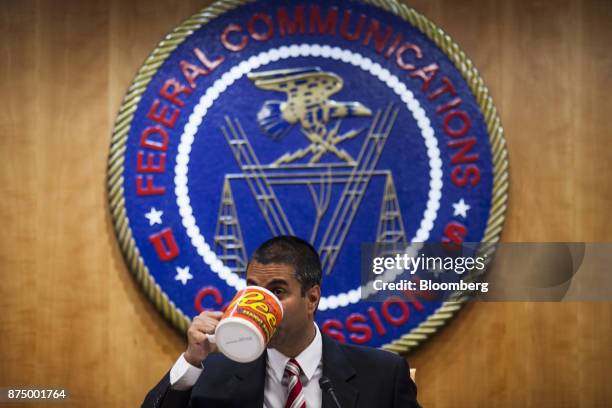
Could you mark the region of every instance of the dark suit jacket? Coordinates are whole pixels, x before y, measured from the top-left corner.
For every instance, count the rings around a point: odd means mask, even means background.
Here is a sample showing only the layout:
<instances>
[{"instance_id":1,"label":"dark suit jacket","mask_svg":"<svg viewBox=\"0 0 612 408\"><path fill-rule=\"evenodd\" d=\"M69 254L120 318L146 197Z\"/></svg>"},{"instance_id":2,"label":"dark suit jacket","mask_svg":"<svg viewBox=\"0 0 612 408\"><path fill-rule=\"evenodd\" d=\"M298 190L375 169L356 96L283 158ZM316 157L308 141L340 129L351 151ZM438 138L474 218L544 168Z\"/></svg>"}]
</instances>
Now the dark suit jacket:
<instances>
[{"instance_id":1,"label":"dark suit jacket","mask_svg":"<svg viewBox=\"0 0 612 408\"><path fill-rule=\"evenodd\" d=\"M409 375L409 369L405 359L392 353L371 348L341 344L323 334L323 376L330 378L342 408L419 408L416 398L417 390ZM170 389L169 372L147 395L142 405L143 408L216 408L225 407L248 408L263 408L266 371L266 352L254 362L245 364L234 362L219 353L213 353L205 360L203 373L190 391L178 391ZM322 400L322 408L335 408L329 395L323 391Z\"/></svg>"}]
</instances>

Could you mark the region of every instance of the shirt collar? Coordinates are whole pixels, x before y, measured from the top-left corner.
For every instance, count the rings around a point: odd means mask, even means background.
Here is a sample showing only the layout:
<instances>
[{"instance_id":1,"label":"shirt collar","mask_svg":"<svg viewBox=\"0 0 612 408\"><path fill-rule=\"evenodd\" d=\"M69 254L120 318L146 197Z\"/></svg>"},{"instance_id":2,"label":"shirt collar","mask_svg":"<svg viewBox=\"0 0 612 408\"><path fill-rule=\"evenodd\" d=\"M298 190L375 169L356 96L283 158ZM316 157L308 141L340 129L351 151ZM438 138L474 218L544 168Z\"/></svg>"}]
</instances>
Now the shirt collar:
<instances>
[{"instance_id":1,"label":"shirt collar","mask_svg":"<svg viewBox=\"0 0 612 408\"><path fill-rule=\"evenodd\" d=\"M304 375L309 382L322 359L322 338L318 327L315 322L315 336L311 343L295 358L301 368ZM281 382L283 377L286 365L290 358L275 349L269 348L267 351L267 363L272 369L276 378Z\"/></svg>"}]
</instances>

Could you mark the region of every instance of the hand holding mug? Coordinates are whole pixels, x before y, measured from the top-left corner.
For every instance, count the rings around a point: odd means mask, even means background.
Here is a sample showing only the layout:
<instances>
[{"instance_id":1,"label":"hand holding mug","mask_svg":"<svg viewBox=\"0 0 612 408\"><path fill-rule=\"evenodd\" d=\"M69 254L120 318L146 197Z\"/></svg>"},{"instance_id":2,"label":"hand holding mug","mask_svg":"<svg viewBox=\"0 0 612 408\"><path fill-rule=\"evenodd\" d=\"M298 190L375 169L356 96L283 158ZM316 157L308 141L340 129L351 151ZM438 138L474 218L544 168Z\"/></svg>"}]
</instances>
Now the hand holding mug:
<instances>
[{"instance_id":1,"label":"hand holding mug","mask_svg":"<svg viewBox=\"0 0 612 408\"><path fill-rule=\"evenodd\" d=\"M187 332L188 344L187 350L184 354L184 358L192 365L199 367L210 353L217 351L216 345L209 341L208 336L214 333L217 326L223 315L223 312L217 311L204 311L194 318Z\"/></svg>"}]
</instances>

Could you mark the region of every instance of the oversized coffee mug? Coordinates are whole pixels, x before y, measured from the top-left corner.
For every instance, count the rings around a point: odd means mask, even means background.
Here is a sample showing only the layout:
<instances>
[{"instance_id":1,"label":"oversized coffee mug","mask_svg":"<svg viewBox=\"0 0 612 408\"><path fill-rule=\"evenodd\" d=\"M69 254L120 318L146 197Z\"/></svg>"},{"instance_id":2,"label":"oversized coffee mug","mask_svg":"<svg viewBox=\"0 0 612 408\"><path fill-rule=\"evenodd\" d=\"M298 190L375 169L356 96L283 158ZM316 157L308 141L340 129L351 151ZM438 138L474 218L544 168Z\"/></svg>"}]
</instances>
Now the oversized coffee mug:
<instances>
[{"instance_id":1,"label":"oversized coffee mug","mask_svg":"<svg viewBox=\"0 0 612 408\"><path fill-rule=\"evenodd\" d=\"M283 317L283 310L280 300L271 292L263 287L253 286L248 286L238 292L230 303L216 328L215 333L208 336L209 341L216 343L220 351L229 358L238 362L250 362L255 360L262 354L278 327Z\"/></svg>"}]
</instances>

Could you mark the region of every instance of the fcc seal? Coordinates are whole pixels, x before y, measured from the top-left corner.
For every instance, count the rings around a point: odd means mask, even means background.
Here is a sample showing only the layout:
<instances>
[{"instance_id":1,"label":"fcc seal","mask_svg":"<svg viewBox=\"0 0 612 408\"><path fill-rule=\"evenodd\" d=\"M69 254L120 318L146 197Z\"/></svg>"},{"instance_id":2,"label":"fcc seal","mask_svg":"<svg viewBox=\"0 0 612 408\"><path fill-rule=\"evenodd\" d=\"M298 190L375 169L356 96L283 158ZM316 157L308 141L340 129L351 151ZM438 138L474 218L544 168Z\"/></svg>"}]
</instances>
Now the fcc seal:
<instances>
[{"instance_id":1,"label":"fcc seal","mask_svg":"<svg viewBox=\"0 0 612 408\"><path fill-rule=\"evenodd\" d=\"M447 35L415 11L392 0L346 1L219 1L188 19L164 39L145 62L130 87L117 118L109 159L109 201L118 239L129 268L160 312L180 330L186 330L190 319L206 308L222 308L245 283L244 274L249 255L263 241L275 235L292 234L309 240L321 254L324 277L320 307L316 316L320 329L340 341L405 351L421 342L460 307L429 296L401 299L393 297L377 303L361 301L360 264L361 243L378 242L402 245L424 242L496 242L502 230L508 184L506 153L500 122L487 90L473 65Z\"/></svg>"}]
</instances>

